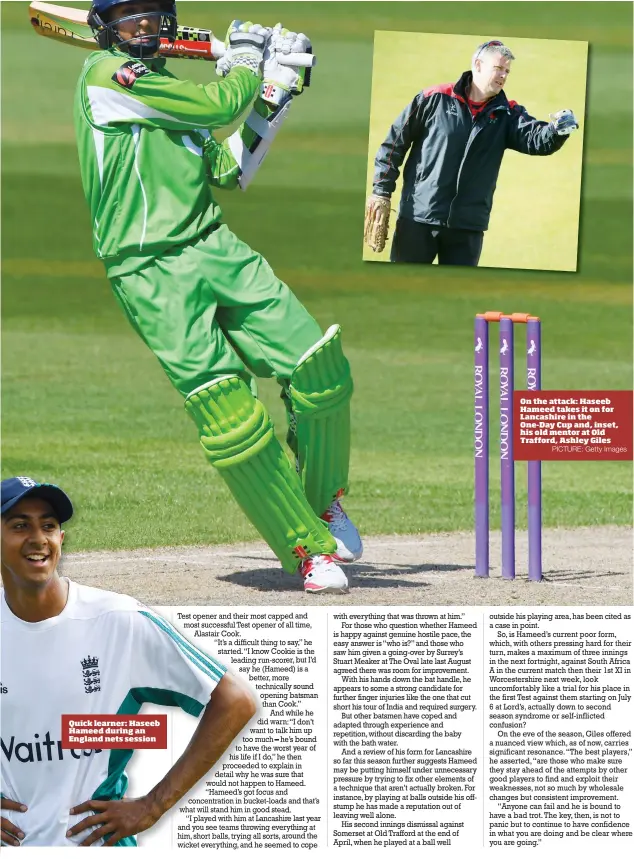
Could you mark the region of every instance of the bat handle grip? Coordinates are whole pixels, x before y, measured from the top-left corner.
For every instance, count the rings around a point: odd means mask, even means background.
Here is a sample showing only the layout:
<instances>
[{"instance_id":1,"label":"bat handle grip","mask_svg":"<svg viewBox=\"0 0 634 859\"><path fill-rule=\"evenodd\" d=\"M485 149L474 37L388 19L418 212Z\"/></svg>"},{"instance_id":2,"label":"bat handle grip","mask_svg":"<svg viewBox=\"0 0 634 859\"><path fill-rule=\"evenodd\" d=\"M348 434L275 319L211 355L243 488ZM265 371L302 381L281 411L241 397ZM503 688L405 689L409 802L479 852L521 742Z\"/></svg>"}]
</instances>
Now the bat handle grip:
<instances>
[{"instance_id":1,"label":"bat handle grip","mask_svg":"<svg viewBox=\"0 0 634 859\"><path fill-rule=\"evenodd\" d=\"M280 54L277 56L277 60L280 65L287 66L293 66L307 68L311 68L315 66L317 61L315 56L313 54L303 53L289 53L288 55L284 54Z\"/></svg>"},{"instance_id":2,"label":"bat handle grip","mask_svg":"<svg viewBox=\"0 0 634 859\"><path fill-rule=\"evenodd\" d=\"M279 64L285 66L293 66L307 68L313 68L316 64L316 56L306 53L291 53L289 54L278 54L276 58ZM223 42L213 37L211 45L213 54L217 60L224 56L226 48Z\"/></svg>"}]
</instances>

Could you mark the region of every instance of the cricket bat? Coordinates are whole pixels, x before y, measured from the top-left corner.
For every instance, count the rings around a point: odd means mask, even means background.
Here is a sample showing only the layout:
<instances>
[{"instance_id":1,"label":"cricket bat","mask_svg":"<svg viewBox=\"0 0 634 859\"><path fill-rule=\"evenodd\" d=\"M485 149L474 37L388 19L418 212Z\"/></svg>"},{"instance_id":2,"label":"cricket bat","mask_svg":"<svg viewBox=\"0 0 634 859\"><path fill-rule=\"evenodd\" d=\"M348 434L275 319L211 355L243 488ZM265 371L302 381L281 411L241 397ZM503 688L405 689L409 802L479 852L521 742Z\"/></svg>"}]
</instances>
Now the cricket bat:
<instances>
[{"instance_id":1,"label":"cricket bat","mask_svg":"<svg viewBox=\"0 0 634 859\"><path fill-rule=\"evenodd\" d=\"M29 5L30 21L36 33L54 40L91 50L98 49L94 35L87 22L87 11L43 2L36 0ZM178 26L176 41L171 42L166 38L161 38L159 52L162 57L197 59L216 61L224 55L225 51L224 43L215 37L211 30L182 26ZM317 60L312 54L298 53L278 56L277 61L282 65L311 68Z\"/></svg>"}]
</instances>

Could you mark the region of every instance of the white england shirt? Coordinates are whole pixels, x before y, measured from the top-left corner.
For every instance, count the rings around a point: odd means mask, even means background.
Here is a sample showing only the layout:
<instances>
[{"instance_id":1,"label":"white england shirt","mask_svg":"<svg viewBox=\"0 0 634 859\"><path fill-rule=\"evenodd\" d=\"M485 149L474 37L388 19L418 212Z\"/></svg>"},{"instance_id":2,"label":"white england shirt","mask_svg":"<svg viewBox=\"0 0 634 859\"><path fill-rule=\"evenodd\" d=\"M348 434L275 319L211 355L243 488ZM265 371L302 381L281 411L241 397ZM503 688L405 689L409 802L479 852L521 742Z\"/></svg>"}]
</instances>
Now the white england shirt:
<instances>
[{"instance_id":1,"label":"white england shirt","mask_svg":"<svg viewBox=\"0 0 634 859\"><path fill-rule=\"evenodd\" d=\"M137 714L144 702L178 706L195 716L199 716L226 669L218 662L192 644L161 617L131 597L69 582L68 602L60 615L37 623L24 622L11 613L2 594L0 609L1 630L0 680L1 794L28 806L26 813L2 810L2 814L25 832L23 846L75 846L88 836L86 831L68 840L65 832L86 815L69 815L69 809L89 799L121 799L127 788L125 769L133 750L61 749L61 714ZM134 839L124 839L119 846L135 845Z\"/></svg>"}]
</instances>

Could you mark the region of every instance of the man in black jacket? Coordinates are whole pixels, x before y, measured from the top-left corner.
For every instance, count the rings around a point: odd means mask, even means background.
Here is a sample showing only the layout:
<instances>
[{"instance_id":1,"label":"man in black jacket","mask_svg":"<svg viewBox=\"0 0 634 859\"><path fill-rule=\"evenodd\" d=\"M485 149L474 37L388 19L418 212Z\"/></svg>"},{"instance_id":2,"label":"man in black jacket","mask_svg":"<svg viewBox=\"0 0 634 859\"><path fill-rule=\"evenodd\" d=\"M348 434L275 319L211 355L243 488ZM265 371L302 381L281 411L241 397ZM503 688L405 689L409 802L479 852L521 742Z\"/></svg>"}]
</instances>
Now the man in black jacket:
<instances>
[{"instance_id":1,"label":"man in black jacket","mask_svg":"<svg viewBox=\"0 0 634 859\"><path fill-rule=\"evenodd\" d=\"M515 55L502 42L494 40L480 45L472 58L472 71L463 73L457 83L431 87L420 92L397 118L376 155L373 191L366 208L366 239L373 250L381 250L387 231L391 195L395 188L400 166L409 150L403 174L403 188L391 252L392 262L432 263L437 256L440 264L477 266L482 248L483 235L488 226L495 187L503 156L507 148L529 155L549 155L562 148L567 136L579 126L571 110L563 110L551 116L551 122L539 121L529 115L524 107L508 99L503 89Z\"/></svg>"}]
</instances>

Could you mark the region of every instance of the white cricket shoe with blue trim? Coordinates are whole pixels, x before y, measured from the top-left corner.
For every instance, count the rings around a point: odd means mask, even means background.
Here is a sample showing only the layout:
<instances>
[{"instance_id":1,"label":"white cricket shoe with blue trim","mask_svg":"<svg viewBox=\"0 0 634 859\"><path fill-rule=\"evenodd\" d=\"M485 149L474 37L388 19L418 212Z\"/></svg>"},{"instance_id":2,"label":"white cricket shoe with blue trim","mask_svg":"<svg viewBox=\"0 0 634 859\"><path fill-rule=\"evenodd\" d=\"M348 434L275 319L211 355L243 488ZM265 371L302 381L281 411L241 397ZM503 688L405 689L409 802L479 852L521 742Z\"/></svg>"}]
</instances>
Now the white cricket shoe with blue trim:
<instances>
[{"instance_id":1,"label":"white cricket shoe with blue trim","mask_svg":"<svg viewBox=\"0 0 634 859\"><path fill-rule=\"evenodd\" d=\"M360 559L363 552L363 545L358 531L341 506L340 500L336 499L320 517L327 525L330 532L335 538L337 546L336 552L332 556L335 560L345 563L350 563Z\"/></svg>"}]
</instances>

